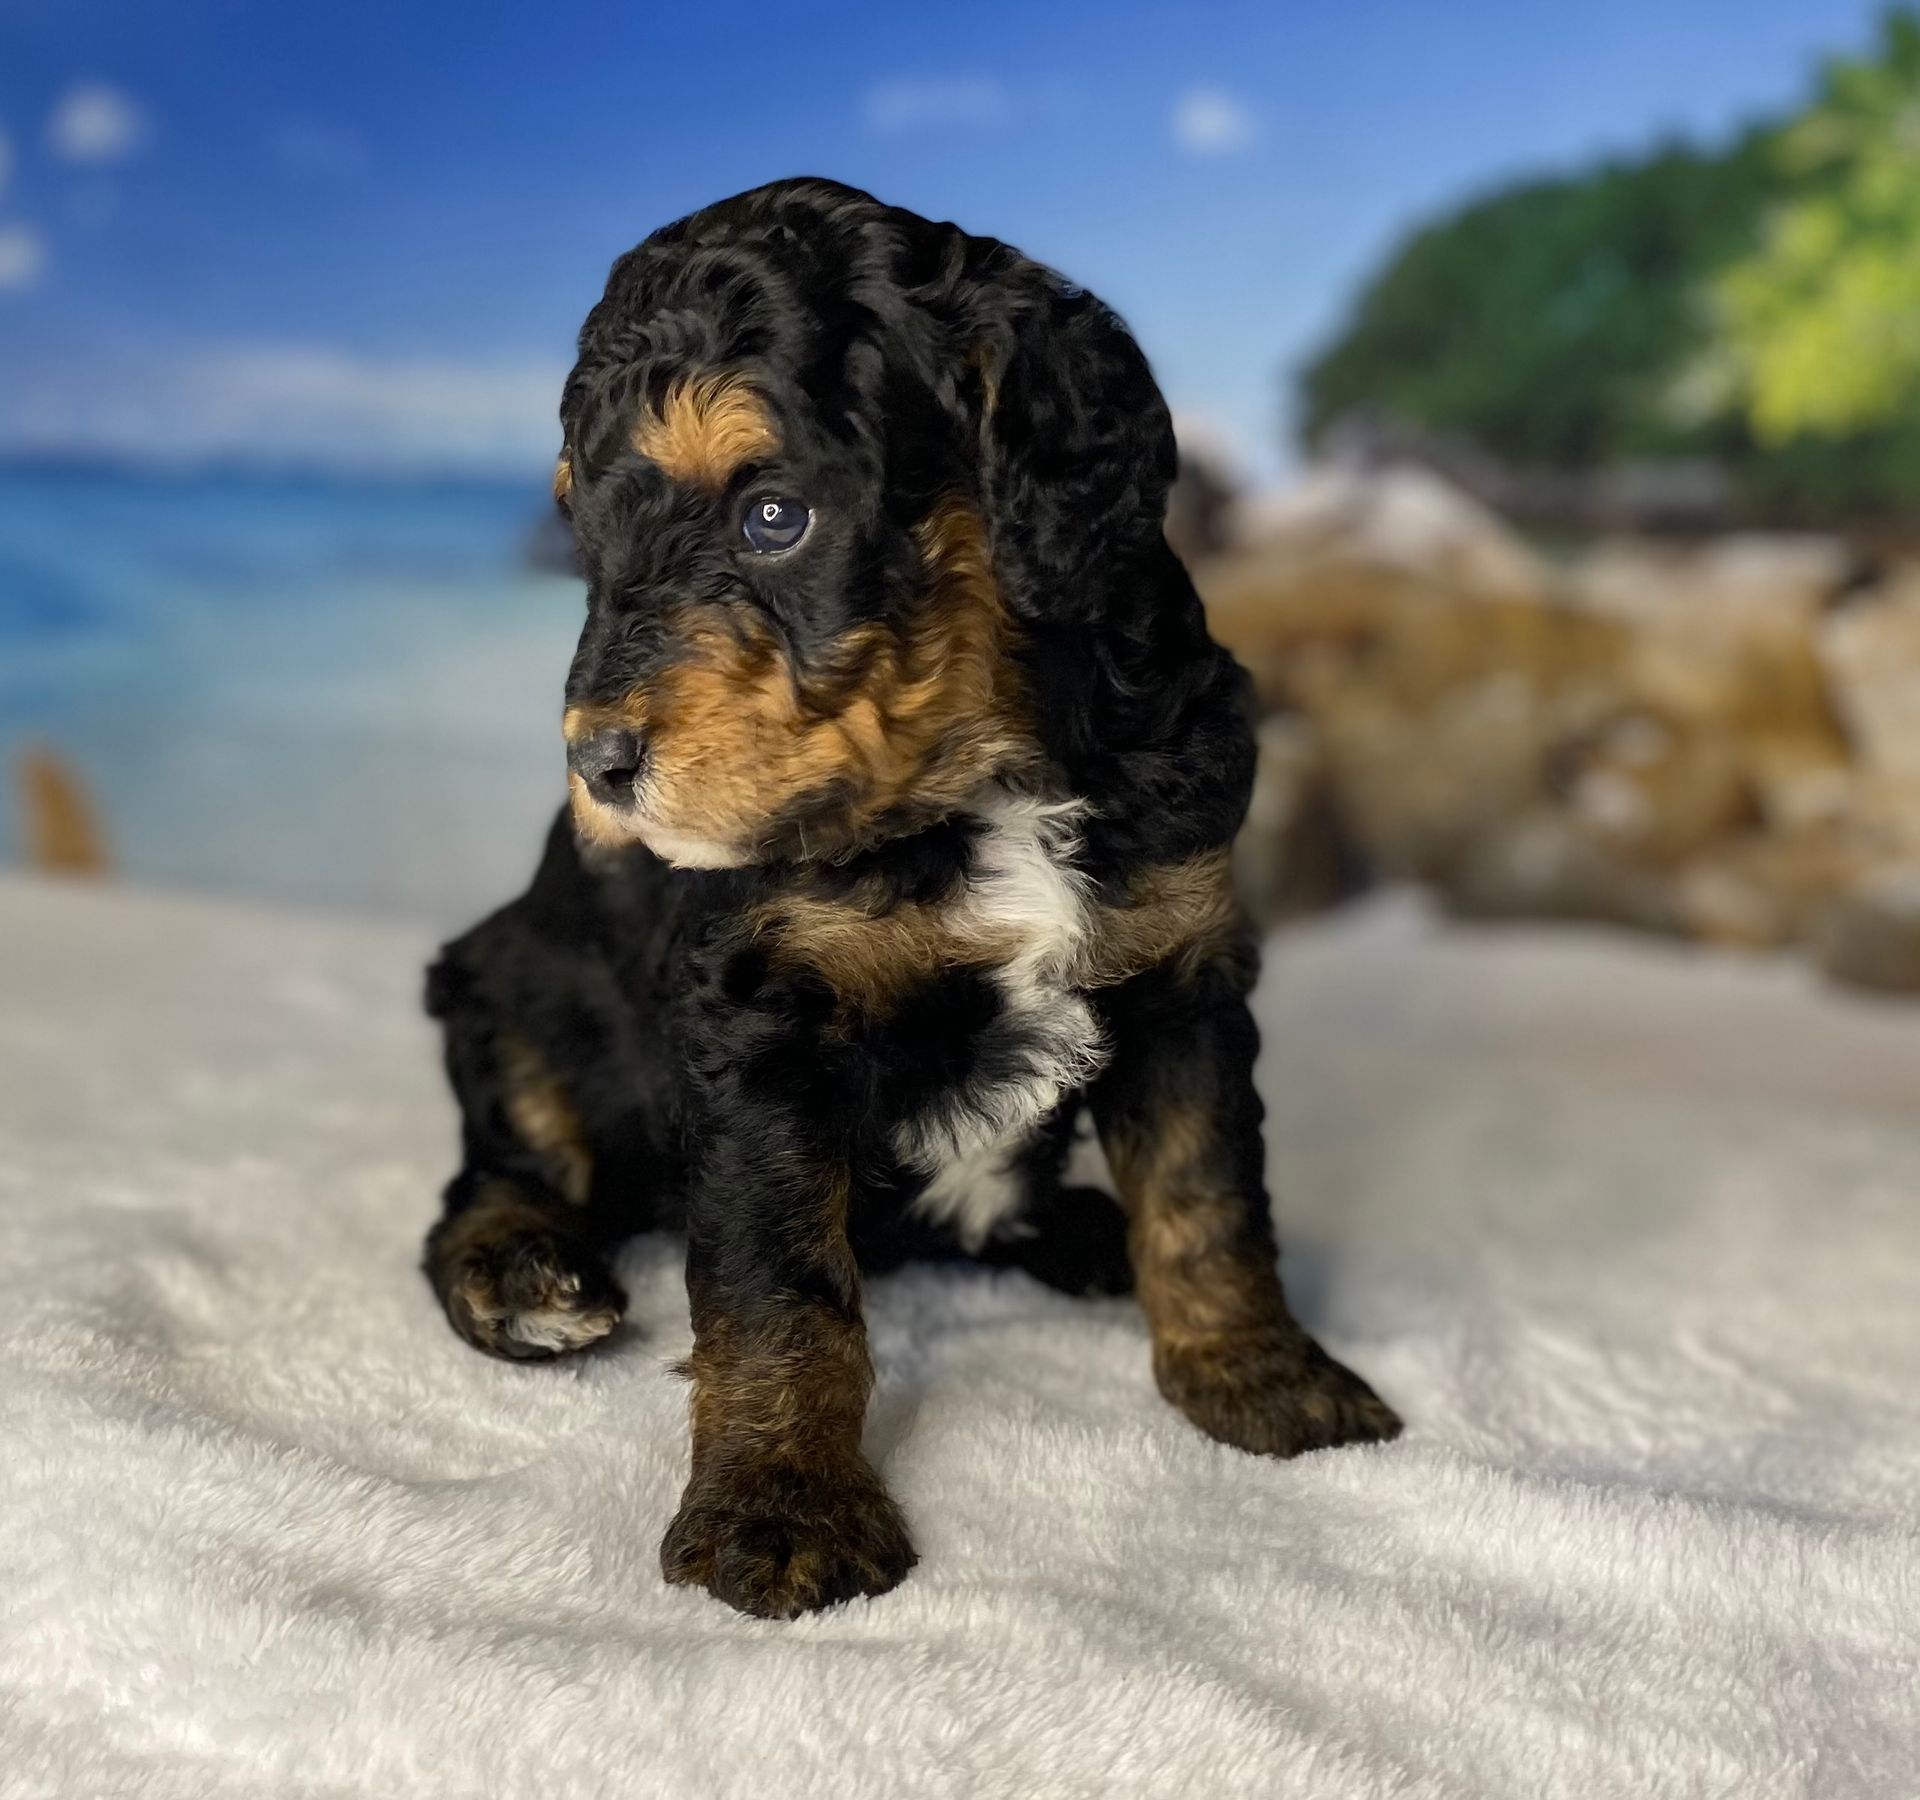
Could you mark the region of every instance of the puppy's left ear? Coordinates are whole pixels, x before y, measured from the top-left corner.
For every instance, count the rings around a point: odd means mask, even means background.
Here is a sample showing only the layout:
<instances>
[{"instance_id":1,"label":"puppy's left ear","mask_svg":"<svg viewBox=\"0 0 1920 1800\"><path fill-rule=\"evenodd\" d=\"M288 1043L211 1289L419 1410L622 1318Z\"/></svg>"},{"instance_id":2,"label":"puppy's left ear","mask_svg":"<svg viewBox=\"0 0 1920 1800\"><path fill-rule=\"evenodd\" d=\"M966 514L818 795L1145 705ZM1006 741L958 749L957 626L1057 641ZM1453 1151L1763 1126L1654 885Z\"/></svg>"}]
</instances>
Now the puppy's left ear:
<instances>
[{"instance_id":1,"label":"puppy's left ear","mask_svg":"<svg viewBox=\"0 0 1920 1800\"><path fill-rule=\"evenodd\" d=\"M1028 615L1087 620L1099 616L1132 566L1160 551L1167 501L1176 466L1175 440L1167 406L1142 352L1120 318L1102 302L1039 265L1021 257L992 284L1000 306L990 306L975 348L982 495L1003 586L1016 609Z\"/></svg>"}]
</instances>

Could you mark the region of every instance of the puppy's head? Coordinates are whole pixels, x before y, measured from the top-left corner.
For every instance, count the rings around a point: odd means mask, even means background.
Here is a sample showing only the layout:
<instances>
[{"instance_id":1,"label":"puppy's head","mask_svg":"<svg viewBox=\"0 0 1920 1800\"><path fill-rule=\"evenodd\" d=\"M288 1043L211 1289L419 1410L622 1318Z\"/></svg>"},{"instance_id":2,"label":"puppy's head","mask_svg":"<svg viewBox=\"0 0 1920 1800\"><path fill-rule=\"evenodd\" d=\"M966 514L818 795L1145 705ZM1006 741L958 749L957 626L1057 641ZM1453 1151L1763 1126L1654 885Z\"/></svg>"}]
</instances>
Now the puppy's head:
<instances>
[{"instance_id":1,"label":"puppy's head","mask_svg":"<svg viewBox=\"0 0 1920 1800\"><path fill-rule=\"evenodd\" d=\"M1034 671L1061 663L1129 590L1129 572L1158 546L1174 451L1166 409L1139 350L1111 311L1004 245L929 222L832 183L803 179L756 190L663 229L619 261L584 329L561 409L566 441L555 479L589 578L589 613L568 680L566 726L575 826L589 843L641 843L681 866L728 867L776 857L830 857L953 811L990 780L1037 765L1045 729Z\"/></svg>"}]
</instances>

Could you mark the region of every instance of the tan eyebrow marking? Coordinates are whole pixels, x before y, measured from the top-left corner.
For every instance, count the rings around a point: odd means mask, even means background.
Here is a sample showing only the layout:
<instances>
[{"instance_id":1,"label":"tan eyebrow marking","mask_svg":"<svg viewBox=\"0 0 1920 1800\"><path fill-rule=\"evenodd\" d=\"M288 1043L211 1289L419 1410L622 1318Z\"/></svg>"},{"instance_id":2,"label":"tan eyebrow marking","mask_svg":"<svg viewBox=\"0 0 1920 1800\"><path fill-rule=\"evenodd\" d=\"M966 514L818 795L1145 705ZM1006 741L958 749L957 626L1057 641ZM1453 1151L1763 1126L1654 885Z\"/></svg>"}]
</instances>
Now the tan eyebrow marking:
<instances>
[{"instance_id":1,"label":"tan eyebrow marking","mask_svg":"<svg viewBox=\"0 0 1920 1800\"><path fill-rule=\"evenodd\" d=\"M564 453L558 458L554 472L552 486L554 498L558 502L564 502L570 494L573 482L573 473L570 455Z\"/></svg>"},{"instance_id":2,"label":"tan eyebrow marking","mask_svg":"<svg viewBox=\"0 0 1920 1800\"><path fill-rule=\"evenodd\" d=\"M676 481L712 488L722 487L745 462L774 452L780 442L774 420L764 401L735 375L712 374L678 380L657 407L648 409L634 426L631 446Z\"/></svg>"}]
</instances>

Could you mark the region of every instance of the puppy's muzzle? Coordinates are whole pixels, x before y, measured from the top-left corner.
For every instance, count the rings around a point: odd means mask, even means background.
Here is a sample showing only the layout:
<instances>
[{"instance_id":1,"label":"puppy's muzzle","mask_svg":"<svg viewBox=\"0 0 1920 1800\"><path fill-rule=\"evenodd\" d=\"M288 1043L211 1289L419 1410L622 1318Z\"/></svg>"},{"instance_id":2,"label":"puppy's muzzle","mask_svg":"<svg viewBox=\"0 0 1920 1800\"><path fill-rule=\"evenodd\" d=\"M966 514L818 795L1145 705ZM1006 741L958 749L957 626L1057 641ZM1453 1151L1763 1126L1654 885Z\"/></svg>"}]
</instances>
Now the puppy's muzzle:
<instances>
[{"instance_id":1,"label":"puppy's muzzle","mask_svg":"<svg viewBox=\"0 0 1920 1800\"><path fill-rule=\"evenodd\" d=\"M612 809L630 804L646 763L646 749L639 734L623 726L609 726L590 731L569 745L568 762L571 772L579 777L593 800Z\"/></svg>"}]
</instances>

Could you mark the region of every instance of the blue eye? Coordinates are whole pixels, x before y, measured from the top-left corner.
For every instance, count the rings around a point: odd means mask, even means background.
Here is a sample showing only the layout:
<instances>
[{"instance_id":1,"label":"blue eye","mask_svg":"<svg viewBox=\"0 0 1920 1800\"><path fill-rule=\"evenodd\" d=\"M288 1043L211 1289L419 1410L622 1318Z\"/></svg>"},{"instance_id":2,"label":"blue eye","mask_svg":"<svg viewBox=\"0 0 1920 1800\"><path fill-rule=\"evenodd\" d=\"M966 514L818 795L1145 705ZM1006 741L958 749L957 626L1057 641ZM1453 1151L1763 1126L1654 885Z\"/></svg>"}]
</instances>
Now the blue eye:
<instances>
[{"instance_id":1,"label":"blue eye","mask_svg":"<svg viewBox=\"0 0 1920 1800\"><path fill-rule=\"evenodd\" d=\"M789 550L798 544L808 531L812 516L809 508L797 499L773 495L760 495L751 500L746 507L742 525L743 534L750 547L757 553L768 554Z\"/></svg>"}]
</instances>

